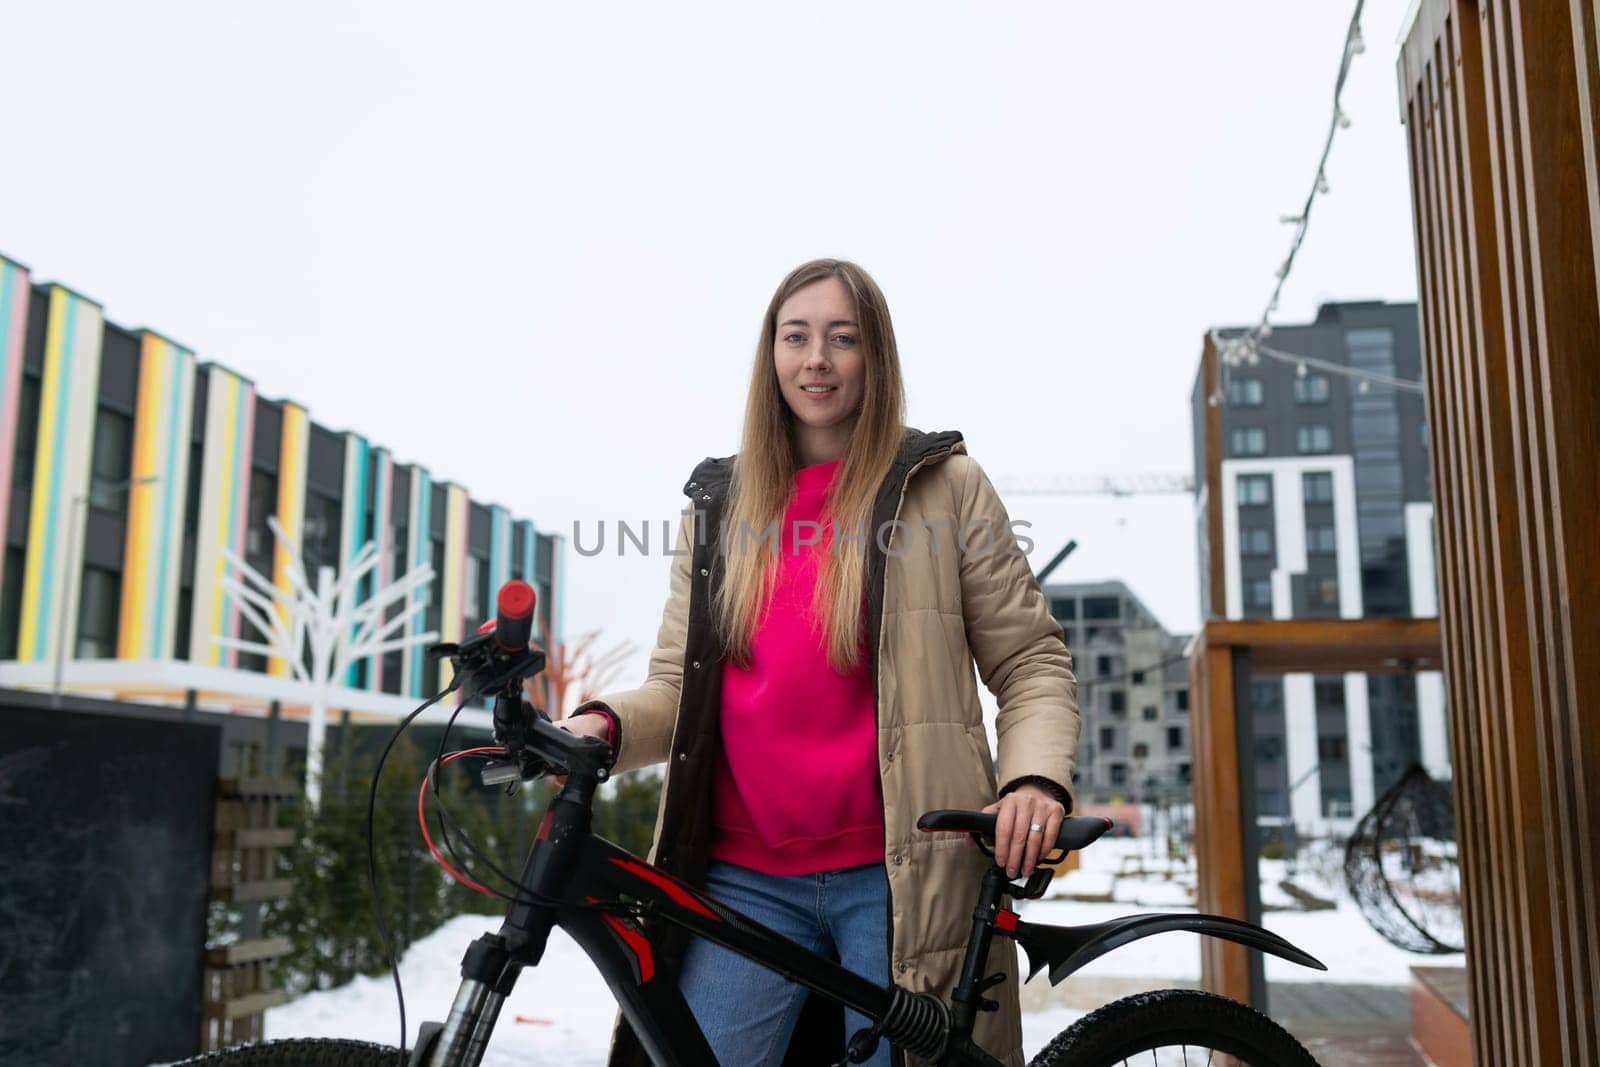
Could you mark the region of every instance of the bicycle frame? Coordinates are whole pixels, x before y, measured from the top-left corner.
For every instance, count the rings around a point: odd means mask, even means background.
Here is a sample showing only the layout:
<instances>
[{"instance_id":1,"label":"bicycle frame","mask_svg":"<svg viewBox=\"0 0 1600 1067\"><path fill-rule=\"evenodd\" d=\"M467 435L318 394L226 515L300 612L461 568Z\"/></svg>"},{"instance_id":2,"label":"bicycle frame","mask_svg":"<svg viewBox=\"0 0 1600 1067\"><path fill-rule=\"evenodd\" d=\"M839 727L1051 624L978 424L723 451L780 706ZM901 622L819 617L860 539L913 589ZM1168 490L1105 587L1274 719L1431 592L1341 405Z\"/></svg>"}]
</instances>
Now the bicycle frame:
<instances>
[{"instance_id":1,"label":"bicycle frame","mask_svg":"<svg viewBox=\"0 0 1600 1067\"><path fill-rule=\"evenodd\" d=\"M665 1067L701 1067L717 1060L674 979L658 970L650 941L639 924L646 917L668 922L747 957L827 999L861 1013L901 1044L950 1067L999 1067L1000 1061L972 1045L970 1037L983 982L976 975L988 950L994 922L978 923L963 982L972 1010L963 1010L959 988L954 1012L936 998L865 979L752 920L591 832L591 804L601 774L574 771L543 817L521 878L525 893L512 903L498 932L480 937L468 950L461 965L463 979L445 1024L425 1024L409 1062L428 1067L477 1067L504 1002L522 969L540 963L552 927L564 929L593 961L653 1061ZM1005 878L997 867L984 892L997 902Z\"/></svg>"},{"instance_id":2,"label":"bicycle frame","mask_svg":"<svg viewBox=\"0 0 1600 1067\"><path fill-rule=\"evenodd\" d=\"M525 779L550 766L567 771L567 782L546 811L518 883L519 889L498 932L480 937L464 954L461 984L445 1024L424 1024L412 1051L410 1067L478 1067L503 1005L522 969L540 963L552 928L563 928L594 962L645 1050L659 1067L700 1067L716 1058L674 979L658 969L643 920L669 923L737 953L870 1021L873 1035L940 1067L1001 1067L1000 1061L971 1042L977 1013L999 1007L982 993L1004 980L1004 973L982 975L995 934L1009 937L1027 951L1030 977L1046 966L1053 985L1095 957L1138 938L1179 928L1240 943L1324 970L1314 958L1266 930L1223 917L1151 915L1080 927L1025 924L1002 900L1036 898L1050 879L1041 866L1025 885L1012 884L998 865L987 868L980 888L960 977L947 1003L936 996L870 981L721 904L676 877L592 834L592 799L615 759L610 746L522 714L521 681L543 666L543 652L522 647L521 637L496 653L482 633L462 645L437 646L450 653L471 694L495 693L495 732L510 760L498 771ZM972 812L928 812L917 822L921 830L993 834L993 816ZM1068 819L1058 843L1064 852L1085 846L1106 831L1108 820Z\"/></svg>"}]
</instances>

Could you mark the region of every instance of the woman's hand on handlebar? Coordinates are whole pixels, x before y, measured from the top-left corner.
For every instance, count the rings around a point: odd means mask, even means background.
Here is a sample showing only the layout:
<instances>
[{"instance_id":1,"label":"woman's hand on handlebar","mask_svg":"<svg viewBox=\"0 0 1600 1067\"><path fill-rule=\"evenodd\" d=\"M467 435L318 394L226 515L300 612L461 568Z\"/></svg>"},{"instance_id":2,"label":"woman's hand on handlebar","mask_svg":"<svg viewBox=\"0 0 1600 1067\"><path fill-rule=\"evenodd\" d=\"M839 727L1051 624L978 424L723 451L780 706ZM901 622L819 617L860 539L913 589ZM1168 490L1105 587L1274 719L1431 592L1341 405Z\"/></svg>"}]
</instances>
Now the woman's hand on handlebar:
<instances>
[{"instance_id":1,"label":"woman's hand on handlebar","mask_svg":"<svg viewBox=\"0 0 1600 1067\"><path fill-rule=\"evenodd\" d=\"M608 741L610 733L610 723L604 714L578 713L554 722L552 725L580 736L590 737L603 741ZM551 776L560 786L565 787L567 776Z\"/></svg>"},{"instance_id":2,"label":"woman's hand on handlebar","mask_svg":"<svg viewBox=\"0 0 1600 1067\"><path fill-rule=\"evenodd\" d=\"M555 722L553 725L578 735L596 738L603 741L608 741L611 726L603 714L579 713Z\"/></svg>"}]
</instances>

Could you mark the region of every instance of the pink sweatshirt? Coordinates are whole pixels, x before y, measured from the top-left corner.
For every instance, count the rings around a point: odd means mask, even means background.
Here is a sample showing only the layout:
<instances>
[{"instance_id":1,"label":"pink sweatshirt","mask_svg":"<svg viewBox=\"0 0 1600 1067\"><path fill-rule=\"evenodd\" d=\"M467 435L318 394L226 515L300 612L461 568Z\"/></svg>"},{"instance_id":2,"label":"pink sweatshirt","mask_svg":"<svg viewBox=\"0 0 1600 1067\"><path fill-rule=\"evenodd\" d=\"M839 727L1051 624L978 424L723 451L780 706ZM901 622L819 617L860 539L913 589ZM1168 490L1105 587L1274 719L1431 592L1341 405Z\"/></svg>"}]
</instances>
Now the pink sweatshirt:
<instances>
[{"instance_id":1,"label":"pink sweatshirt","mask_svg":"<svg viewBox=\"0 0 1600 1067\"><path fill-rule=\"evenodd\" d=\"M842 460L801 468L781 525L780 557L770 607L754 634L750 669L724 662L720 719L721 748L714 771L712 857L771 874L794 875L883 862L884 822L870 662L864 644L857 669L841 675L829 666L820 622L813 628L807 618L820 564L831 543L831 532L823 518L823 504ZM794 525L808 520L822 524L822 530ZM815 538L817 543L796 548L797 542Z\"/></svg>"}]
</instances>

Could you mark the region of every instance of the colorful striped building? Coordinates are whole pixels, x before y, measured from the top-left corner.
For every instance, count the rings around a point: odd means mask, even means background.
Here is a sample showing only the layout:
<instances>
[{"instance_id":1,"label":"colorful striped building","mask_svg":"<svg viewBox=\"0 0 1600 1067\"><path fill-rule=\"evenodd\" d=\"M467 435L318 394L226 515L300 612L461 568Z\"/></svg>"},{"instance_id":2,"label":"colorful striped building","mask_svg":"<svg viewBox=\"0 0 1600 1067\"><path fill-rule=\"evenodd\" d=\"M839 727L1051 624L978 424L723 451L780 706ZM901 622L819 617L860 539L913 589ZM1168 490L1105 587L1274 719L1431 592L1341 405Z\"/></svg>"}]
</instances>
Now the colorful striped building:
<instances>
[{"instance_id":1,"label":"colorful striped building","mask_svg":"<svg viewBox=\"0 0 1600 1067\"><path fill-rule=\"evenodd\" d=\"M128 330L106 321L99 304L55 283L38 283L17 263L0 256L0 485L0 526L6 533L0 564L0 684L37 684L62 642L73 688L123 694L208 693L223 704L288 694L288 665L218 648L213 634L256 637L223 586L225 546L285 588L288 563L265 522L273 514L299 546L310 574L320 565L342 566L373 540L380 550L379 570L362 595L426 562L435 568L424 618L415 624L453 641L470 632L492 611L494 589L515 575L535 585L544 622L560 633L563 540L408 463L357 433L321 427L297 402L264 398L248 379L148 329ZM439 668L418 651L376 657L350 668L345 702L355 710L390 710L434 691Z\"/></svg>"}]
</instances>

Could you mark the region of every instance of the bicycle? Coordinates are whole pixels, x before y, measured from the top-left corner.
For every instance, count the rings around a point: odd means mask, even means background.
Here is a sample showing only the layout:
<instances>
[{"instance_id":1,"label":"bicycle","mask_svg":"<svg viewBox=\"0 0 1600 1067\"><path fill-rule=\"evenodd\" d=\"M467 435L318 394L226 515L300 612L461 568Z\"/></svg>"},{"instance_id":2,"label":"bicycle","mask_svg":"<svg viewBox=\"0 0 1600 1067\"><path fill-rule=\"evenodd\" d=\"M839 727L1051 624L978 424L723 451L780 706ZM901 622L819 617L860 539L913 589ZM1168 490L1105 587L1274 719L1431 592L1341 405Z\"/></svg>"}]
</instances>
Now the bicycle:
<instances>
[{"instance_id":1,"label":"bicycle","mask_svg":"<svg viewBox=\"0 0 1600 1067\"><path fill-rule=\"evenodd\" d=\"M948 1000L864 978L754 922L695 888L590 832L592 803L615 760L610 745L559 729L523 699L523 684L543 669L544 652L529 646L533 596L526 584L513 581L500 589L497 620L460 645L435 646L456 668L450 688L462 691L461 702L493 694L496 746L443 754L431 764L425 789L443 765L473 755L489 760L481 774L484 784L508 784L554 774L565 782L545 812L501 928L474 941L463 956L461 984L444 1023L424 1023L408 1050L340 1039L283 1040L227 1049L188 1060L177 1067L478 1067L503 1005L522 970L539 965L551 930L559 925L594 962L653 1061L663 1067L696 1067L717 1062L679 989L657 972L644 920L671 923L742 954L831 1001L865 1015L872 1024L852 1036L840 1065L863 1062L882 1040L937 1067L1001 1067L1001 1062L971 1040L977 1013L999 1006L983 995L1005 977L981 974L994 936L1009 937L1027 953L1026 982L1044 969L1055 985L1095 958L1139 938L1181 929L1232 941L1320 970L1326 966L1270 931L1228 917L1188 914L1144 914L1079 927L1026 923L1005 902L1042 897L1053 871L1069 853L1089 846L1112 826L1109 819L1066 817L1053 848L1022 885L991 863L983 876L961 975ZM1075 1022L1034 1057L1029 1067L1098 1067L1162 1049L1180 1049L1184 1064L1194 1052L1223 1053L1254 1067L1315 1067L1315 1060L1285 1029L1244 1004L1196 990L1161 990L1116 1000ZM917 822L922 831L966 833L989 856L996 815L943 809L926 813ZM446 863L428 839L436 858L458 879L465 877Z\"/></svg>"}]
</instances>

